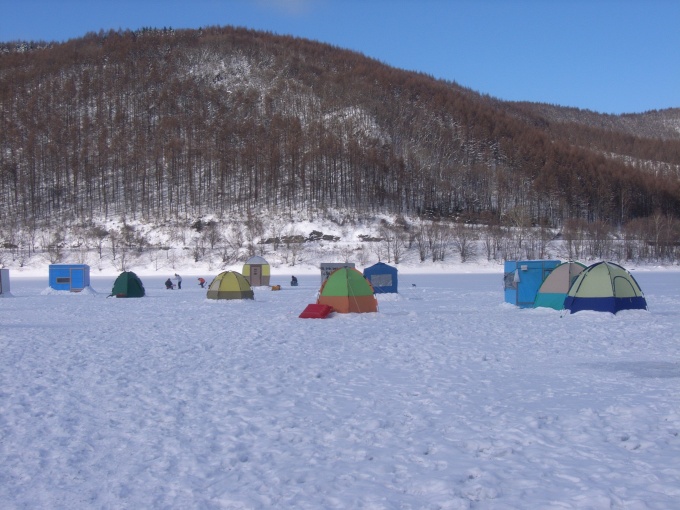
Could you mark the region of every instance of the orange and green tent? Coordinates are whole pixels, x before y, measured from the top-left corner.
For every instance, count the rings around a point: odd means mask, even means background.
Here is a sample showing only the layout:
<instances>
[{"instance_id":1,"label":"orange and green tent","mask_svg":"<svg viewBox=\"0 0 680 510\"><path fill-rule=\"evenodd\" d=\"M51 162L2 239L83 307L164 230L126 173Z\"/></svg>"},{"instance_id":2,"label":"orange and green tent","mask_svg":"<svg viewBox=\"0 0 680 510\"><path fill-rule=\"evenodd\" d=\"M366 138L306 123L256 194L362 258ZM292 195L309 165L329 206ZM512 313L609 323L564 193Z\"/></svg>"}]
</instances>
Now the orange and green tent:
<instances>
[{"instance_id":1,"label":"orange and green tent","mask_svg":"<svg viewBox=\"0 0 680 510\"><path fill-rule=\"evenodd\" d=\"M240 273L233 271L224 271L216 276L210 284L208 288L207 295L207 299L254 299L254 293L249 283Z\"/></svg>"},{"instance_id":2,"label":"orange and green tent","mask_svg":"<svg viewBox=\"0 0 680 510\"><path fill-rule=\"evenodd\" d=\"M321 287L317 304L323 304L331 306L335 312L342 313L354 313L377 312L377 301L374 295L373 287L371 285L358 270L349 267L345 267L334 270Z\"/></svg>"}]
</instances>

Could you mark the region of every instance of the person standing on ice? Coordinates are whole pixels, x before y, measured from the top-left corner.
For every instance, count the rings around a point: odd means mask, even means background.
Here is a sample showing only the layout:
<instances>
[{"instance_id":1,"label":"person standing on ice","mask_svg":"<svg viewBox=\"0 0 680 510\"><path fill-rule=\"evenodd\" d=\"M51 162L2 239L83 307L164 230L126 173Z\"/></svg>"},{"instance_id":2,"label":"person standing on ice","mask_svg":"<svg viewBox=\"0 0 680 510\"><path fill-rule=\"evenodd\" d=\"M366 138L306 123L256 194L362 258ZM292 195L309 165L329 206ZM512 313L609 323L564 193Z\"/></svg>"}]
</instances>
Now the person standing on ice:
<instances>
[{"instance_id":1,"label":"person standing on ice","mask_svg":"<svg viewBox=\"0 0 680 510\"><path fill-rule=\"evenodd\" d=\"M182 280L181 276L176 273L175 274L175 278L174 278L177 282L177 286L178 290L181 290L181 286Z\"/></svg>"},{"instance_id":2,"label":"person standing on ice","mask_svg":"<svg viewBox=\"0 0 680 510\"><path fill-rule=\"evenodd\" d=\"M198 283L202 289L203 288L204 288L205 283L205 279L204 279L201 277L199 277L198 279Z\"/></svg>"}]
</instances>

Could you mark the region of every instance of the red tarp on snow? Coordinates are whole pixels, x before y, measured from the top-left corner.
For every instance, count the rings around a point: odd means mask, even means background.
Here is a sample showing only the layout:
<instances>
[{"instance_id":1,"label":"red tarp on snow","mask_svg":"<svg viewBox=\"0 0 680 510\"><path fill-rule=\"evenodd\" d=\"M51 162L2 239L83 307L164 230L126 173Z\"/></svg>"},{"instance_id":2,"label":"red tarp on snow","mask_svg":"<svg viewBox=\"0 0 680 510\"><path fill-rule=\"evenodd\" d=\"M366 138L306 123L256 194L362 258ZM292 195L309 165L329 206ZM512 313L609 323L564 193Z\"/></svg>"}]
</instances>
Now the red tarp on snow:
<instances>
[{"instance_id":1,"label":"red tarp on snow","mask_svg":"<svg viewBox=\"0 0 680 510\"><path fill-rule=\"evenodd\" d=\"M323 304L309 304L305 309L299 316L299 318L317 318L322 319L327 317L333 310L331 306Z\"/></svg>"}]
</instances>

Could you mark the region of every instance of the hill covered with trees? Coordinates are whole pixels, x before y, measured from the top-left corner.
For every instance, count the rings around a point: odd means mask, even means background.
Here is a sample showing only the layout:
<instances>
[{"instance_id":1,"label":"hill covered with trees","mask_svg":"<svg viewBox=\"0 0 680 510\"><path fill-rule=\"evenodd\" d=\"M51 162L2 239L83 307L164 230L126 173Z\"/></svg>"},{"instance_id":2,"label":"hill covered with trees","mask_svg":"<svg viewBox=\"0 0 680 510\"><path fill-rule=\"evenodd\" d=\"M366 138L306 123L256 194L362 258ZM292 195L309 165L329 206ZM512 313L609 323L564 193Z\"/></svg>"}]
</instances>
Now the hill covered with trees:
<instances>
[{"instance_id":1,"label":"hill covered with trees","mask_svg":"<svg viewBox=\"0 0 680 510\"><path fill-rule=\"evenodd\" d=\"M471 223L498 228L539 226L564 231L598 228L646 237L650 222L663 223L663 247L675 246L680 210L680 109L616 116L544 104L503 102L452 83L390 67L362 55L318 42L229 27L195 29L96 32L64 43L1 43L0 54L0 209L5 244L17 246L13 234L27 229L100 228L108 220L190 225L209 217L212 224L268 214L285 215L303 212L323 216L328 211L348 211L350 215L380 215Z\"/></svg>"}]
</instances>

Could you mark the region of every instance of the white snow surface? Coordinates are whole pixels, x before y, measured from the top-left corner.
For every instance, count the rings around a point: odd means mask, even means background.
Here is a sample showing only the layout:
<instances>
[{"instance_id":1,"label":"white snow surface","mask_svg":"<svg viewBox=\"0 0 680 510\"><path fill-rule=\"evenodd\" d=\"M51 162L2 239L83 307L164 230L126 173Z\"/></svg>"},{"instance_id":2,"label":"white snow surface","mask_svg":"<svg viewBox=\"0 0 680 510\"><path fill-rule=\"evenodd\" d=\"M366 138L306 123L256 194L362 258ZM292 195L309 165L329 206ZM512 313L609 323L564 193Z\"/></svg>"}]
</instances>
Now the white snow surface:
<instances>
[{"instance_id":1,"label":"white snow surface","mask_svg":"<svg viewBox=\"0 0 680 510\"><path fill-rule=\"evenodd\" d=\"M107 298L116 276L92 276L91 291L79 294L45 292L48 277L11 275L12 296L0 299L0 498L2 509L159 508L239 509L672 509L680 502L680 271L648 270L634 273L647 298L650 311L627 311L614 315L587 311L571 315L548 309L520 309L503 302L501 266L495 272L432 274L400 273L400 294L380 295L378 314L335 314L321 321L297 318L307 304L315 302L320 283L319 274L297 274L301 286L289 287L290 274L273 271L272 285L281 284L280 292L256 286L254 301L208 301L195 276L184 276L183 290L164 290L166 274L141 276L148 295L140 299Z\"/></svg>"}]
</instances>

